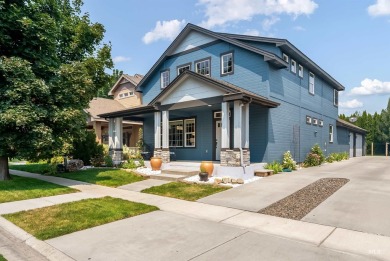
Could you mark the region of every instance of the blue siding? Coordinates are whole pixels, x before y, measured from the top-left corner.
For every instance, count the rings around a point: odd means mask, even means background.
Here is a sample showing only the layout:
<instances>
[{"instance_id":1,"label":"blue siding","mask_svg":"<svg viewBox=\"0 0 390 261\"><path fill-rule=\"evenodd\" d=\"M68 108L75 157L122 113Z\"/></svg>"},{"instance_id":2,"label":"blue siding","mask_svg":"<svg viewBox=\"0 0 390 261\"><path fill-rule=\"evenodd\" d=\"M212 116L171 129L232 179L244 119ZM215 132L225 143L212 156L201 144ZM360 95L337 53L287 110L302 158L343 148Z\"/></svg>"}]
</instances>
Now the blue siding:
<instances>
[{"instance_id":1,"label":"blue siding","mask_svg":"<svg viewBox=\"0 0 390 261\"><path fill-rule=\"evenodd\" d=\"M249 129L250 138L249 136L250 146L251 162L263 162L268 161L268 153L267 149L268 141L268 127L267 129L269 114L269 109L255 105L250 105L250 131Z\"/></svg>"}]
</instances>

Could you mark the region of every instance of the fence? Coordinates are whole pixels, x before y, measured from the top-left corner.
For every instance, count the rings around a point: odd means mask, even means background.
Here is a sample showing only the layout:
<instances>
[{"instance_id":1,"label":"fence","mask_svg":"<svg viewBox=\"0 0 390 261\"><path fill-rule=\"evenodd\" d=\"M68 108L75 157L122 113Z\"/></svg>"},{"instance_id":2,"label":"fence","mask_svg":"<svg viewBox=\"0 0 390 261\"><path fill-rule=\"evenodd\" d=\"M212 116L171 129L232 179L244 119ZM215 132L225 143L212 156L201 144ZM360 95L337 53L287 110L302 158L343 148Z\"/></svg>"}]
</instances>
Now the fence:
<instances>
[{"instance_id":1,"label":"fence","mask_svg":"<svg viewBox=\"0 0 390 261\"><path fill-rule=\"evenodd\" d=\"M386 142L388 143L368 143L367 146L366 151L366 155L371 156L369 155L376 156L388 156L389 154L389 145L390 143Z\"/></svg>"}]
</instances>

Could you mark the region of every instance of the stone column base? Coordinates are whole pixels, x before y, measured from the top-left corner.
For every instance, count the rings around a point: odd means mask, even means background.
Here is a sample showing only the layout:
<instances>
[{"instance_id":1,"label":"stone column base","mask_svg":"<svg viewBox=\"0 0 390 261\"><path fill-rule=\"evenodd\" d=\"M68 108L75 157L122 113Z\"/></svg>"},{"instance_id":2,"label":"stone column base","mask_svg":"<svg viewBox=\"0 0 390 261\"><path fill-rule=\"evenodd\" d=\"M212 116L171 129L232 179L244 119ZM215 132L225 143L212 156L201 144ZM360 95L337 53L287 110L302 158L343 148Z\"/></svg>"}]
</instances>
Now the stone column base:
<instances>
[{"instance_id":1,"label":"stone column base","mask_svg":"<svg viewBox=\"0 0 390 261\"><path fill-rule=\"evenodd\" d=\"M162 162L165 163L169 163L170 161L170 153L169 149L164 148L162 149L155 149L154 152L154 157L158 157L162 158Z\"/></svg>"},{"instance_id":2,"label":"stone column base","mask_svg":"<svg viewBox=\"0 0 390 261\"><path fill-rule=\"evenodd\" d=\"M220 165L223 166L230 166L234 167L241 166L241 154L240 149L236 148L234 149L221 149L220 158ZM246 166L250 165L250 150L248 149L242 149L243 160L243 164Z\"/></svg>"},{"instance_id":3,"label":"stone column base","mask_svg":"<svg viewBox=\"0 0 390 261\"><path fill-rule=\"evenodd\" d=\"M110 148L109 153L110 157L111 157L115 164L115 162L120 162L122 161L123 151L124 150L111 150Z\"/></svg>"}]
</instances>

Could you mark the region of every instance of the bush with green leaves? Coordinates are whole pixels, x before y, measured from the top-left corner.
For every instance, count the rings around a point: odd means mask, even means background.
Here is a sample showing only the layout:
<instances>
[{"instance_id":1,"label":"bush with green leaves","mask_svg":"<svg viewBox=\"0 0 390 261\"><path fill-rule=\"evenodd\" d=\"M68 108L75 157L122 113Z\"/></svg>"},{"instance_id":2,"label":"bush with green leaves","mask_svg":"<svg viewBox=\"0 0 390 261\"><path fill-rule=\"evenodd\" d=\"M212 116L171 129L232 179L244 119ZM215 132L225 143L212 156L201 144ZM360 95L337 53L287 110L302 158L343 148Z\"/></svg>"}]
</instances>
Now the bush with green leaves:
<instances>
[{"instance_id":1,"label":"bush with green leaves","mask_svg":"<svg viewBox=\"0 0 390 261\"><path fill-rule=\"evenodd\" d=\"M128 161L122 164L122 168L127 169L136 169L138 166L135 161L134 159L129 159Z\"/></svg>"},{"instance_id":2,"label":"bush with green leaves","mask_svg":"<svg viewBox=\"0 0 390 261\"><path fill-rule=\"evenodd\" d=\"M294 161L294 160L290 152L291 151L286 151L283 155L282 167L283 169L296 170L297 168L296 161Z\"/></svg>"},{"instance_id":3,"label":"bush with green leaves","mask_svg":"<svg viewBox=\"0 0 390 261\"><path fill-rule=\"evenodd\" d=\"M71 151L71 155L72 155L74 159L81 159L84 163L84 165L90 165L91 163L91 158L96 164L96 158L102 158L104 155L104 150L103 146L97 143L96 140L96 136L94 132L85 130L82 136L73 143L73 150Z\"/></svg>"},{"instance_id":4,"label":"bush with green leaves","mask_svg":"<svg viewBox=\"0 0 390 261\"><path fill-rule=\"evenodd\" d=\"M349 155L348 152L341 152L339 153L333 153L329 154L327 158L326 159L327 162L330 163L334 162L335 161L340 161L349 159Z\"/></svg>"},{"instance_id":5,"label":"bush with green leaves","mask_svg":"<svg viewBox=\"0 0 390 261\"><path fill-rule=\"evenodd\" d=\"M316 166L320 165L325 162L325 158L326 159L322 150L318 144L315 144L307 155L305 160L304 161L304 166L307 167Z\"/></svg>"},{"instance_id":6,"label":"bush with green leaves","mask_svg":"<svg viewBox=\"0 0 390 261\"><path fill-rule=\"evenodd\" d=\"M104 165L107 167L113 167L114 165L114 163L111 157L112 156L106 155L104 157Z\"/></svg>"},{"instance_id":7,"label":"bush with green leaves","mask_svg":"<svg viewBox=\"0 0 390 261\"><path fill-rule=\"evenodd\" d=\"M312 153L316 154L318 155L320 160L320 164L324 163L325 161L325 156L322 150L319 145L320 144L316 144L312 147L311 152Z\"/></svg>"},{"instance_id":8,"label":"bush with green leaves","mask_svg":"<svg viewBox=\"0 0 390 261\"><path fill-rule=\"evenodd\" d=\"M273 173L276 174L283 171L283 169L282 164L276 161L272 161L274 162L268 163L264 166L264 168L269 170L273 170Z\"/></svg>"}]
</instances>

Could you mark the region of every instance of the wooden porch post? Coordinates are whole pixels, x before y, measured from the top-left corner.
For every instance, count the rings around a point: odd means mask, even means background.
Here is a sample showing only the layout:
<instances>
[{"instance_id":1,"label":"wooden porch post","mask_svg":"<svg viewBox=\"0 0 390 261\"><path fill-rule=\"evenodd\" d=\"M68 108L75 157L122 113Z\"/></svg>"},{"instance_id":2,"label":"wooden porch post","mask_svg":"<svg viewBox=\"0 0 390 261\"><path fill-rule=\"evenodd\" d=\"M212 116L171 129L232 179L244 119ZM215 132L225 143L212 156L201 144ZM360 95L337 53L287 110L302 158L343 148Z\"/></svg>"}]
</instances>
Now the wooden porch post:
<instances>
[{"instance_id":1,"label":"wooden porch post","mask_svg":"<svg viewBox=\"0 0 390 261\"><path fill-rule=\"evenodd\" d=\"M227 102L222 102L221 106L222 112L222 122L221 145L221 149L225 149L230 148L230 129L229 110L229 103Z\"/></svg>"},{"instance_id":2,"label":"wooden porch post","mask_svg":"<svg viewBox=\"0 0 390 261\"><path fill-rule=\"evenodd\" d=\"M154 115L154 146L155 150L157 149L161 149L161 112L155 112Z\"/></svg>"},{"instance_id":3,"label":"wooden porch post","mask_svg":"<svg viewBox=\"0 0 390 261\"><path fill-rule=\"evenodd\" d=\"M235 149L242 148L242 110L241 101L234 101L234 147Z\"/></svg>"}]
</instances>

